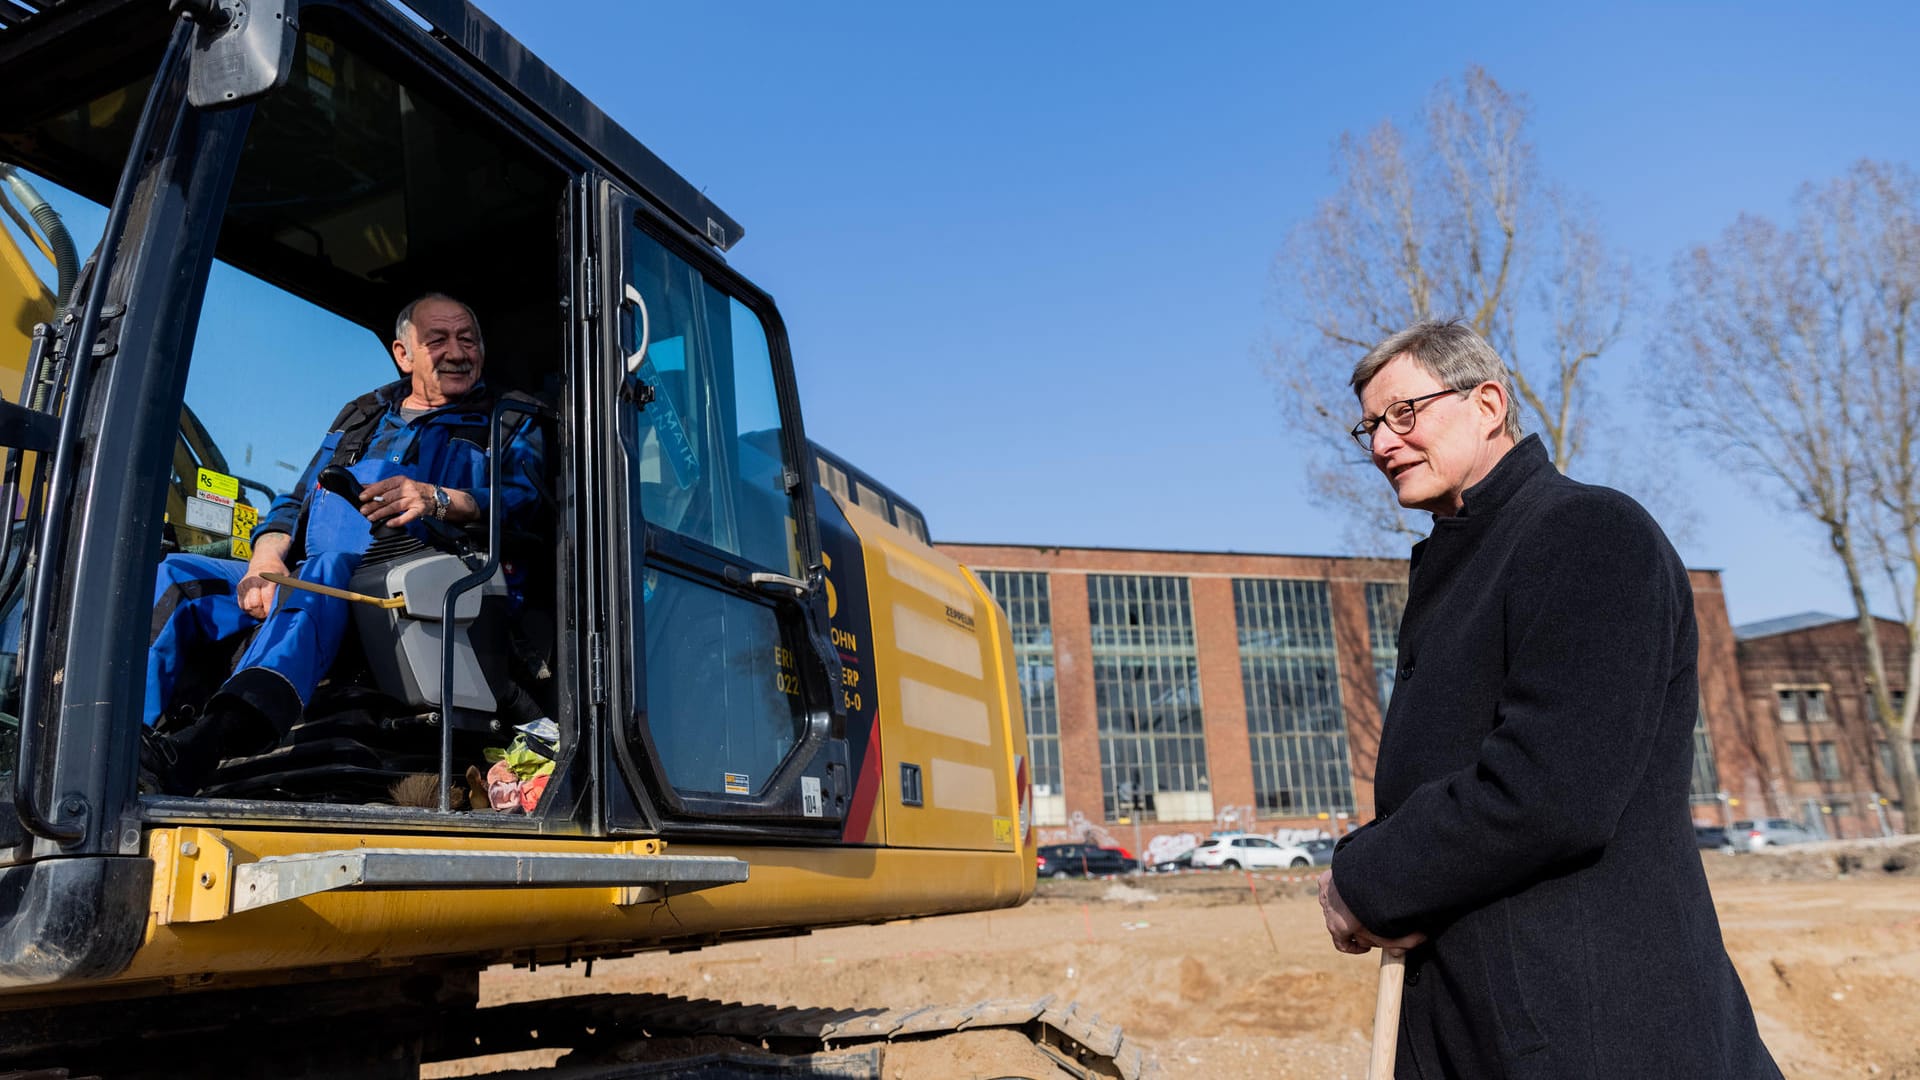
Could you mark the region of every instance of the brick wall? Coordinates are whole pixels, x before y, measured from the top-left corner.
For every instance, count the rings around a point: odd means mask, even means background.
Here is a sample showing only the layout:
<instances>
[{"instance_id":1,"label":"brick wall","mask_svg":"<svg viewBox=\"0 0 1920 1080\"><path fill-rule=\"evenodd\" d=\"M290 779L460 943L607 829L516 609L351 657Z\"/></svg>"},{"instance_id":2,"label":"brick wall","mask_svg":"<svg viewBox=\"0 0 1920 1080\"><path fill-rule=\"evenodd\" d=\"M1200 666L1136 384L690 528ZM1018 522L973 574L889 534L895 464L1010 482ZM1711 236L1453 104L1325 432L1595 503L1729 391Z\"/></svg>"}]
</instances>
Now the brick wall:
<instances>
[{"instance_id":1,"label":"brick wall","mask_svg":"<svg viewBox=\"0 0 1920 1080\"><path fill-rule=\"evenodd\" d=\"M1134 846L1134 826L1104 820L1087 593L1087 574L1127 573L1186 576L1191 587L1209 773L1217 818L1229 809L1256 805L1232 586L1235 577L1305 579L1328 583L1355 809L1349 827L1372 817L1374 763L1381 726L1365 601L1366 582L1405 582L1405 560L947 543L937 547L962 563L980 569L1040 571L1049 574L1060 716L1063 785L1067 810L1123 846ZM1764 754L1741 742L1749 724L1718 572L1692 571L1701 642L1700 673L1709 733L1725 779L1729 768L1741 778L1764 770ZM1226 823L1260 830L1336 831L1340 823L1311 817L1256 817L1255 821L1156 822L1139 826L1141 838L1204 834ZM1716 818L1718 808L1708 807L1703 819Z\"/></svg>"},{"instance_id":2,"label":"brick wall","mask_svg":"<svg viewBox=\"0 0 1920 1080\"><path fill-rule=\"evenodd\" d=\"M1736 775L1723 768L1723 784L1752 811L1735 817L1770 815L1805 818L1818 814L1829 833L1844 836L1878 835L1881 827L1874 797L1886 798L1889 826L1901 827L1897 785L1882 763L1880 749L1886 734L1871 713L1869 702L1869 670L1857 622L1850 618L1811 627L1751 637L1736 644L1744 728L1732 741L1741 751L1746 768ZM1907 653L1902 626L1889 620L1876 620L1892 690L1904 690ZM1821 718L1784 723L1780 719L1780 692L1820 693L1824 699ZM1817 748L1822 743L1833 743L1840 768L1838 777L1822 775L1817 750L1809 750L1815 772L1813 778L1795 777L1793 764L1795 745Z\"/></svg>"}]
</instances>

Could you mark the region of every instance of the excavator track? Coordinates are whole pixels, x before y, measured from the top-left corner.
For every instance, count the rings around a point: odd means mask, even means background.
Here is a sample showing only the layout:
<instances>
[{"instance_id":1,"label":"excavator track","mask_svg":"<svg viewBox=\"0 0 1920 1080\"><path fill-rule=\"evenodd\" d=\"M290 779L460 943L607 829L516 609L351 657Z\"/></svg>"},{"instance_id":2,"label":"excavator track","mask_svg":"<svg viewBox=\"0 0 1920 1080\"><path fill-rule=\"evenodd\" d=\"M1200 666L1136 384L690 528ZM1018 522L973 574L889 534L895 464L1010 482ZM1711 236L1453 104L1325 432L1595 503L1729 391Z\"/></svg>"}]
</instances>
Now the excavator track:
<instances>
[{"instance_id":1,"label":"excavator track","mask_svg":"<svg viewBox=\"0 0 1920 1080\"><path fill-rule=\"evenodd\" d=\"M575 1048L564 1064L548 1071L499 1074L555 1080L625 1080L642 1077L694 1078L746 1076L884 1078L886 1045L979 1030L1010 1029L1022 1032L1066 1074L1084 1080L1160 1080L1160 1066L1117 1027L1049 996L1033 1000L995 999L968 1004L896 1009L839 1009L757 1005L651 994L604 994L497 1005L475 1011L469 1032L449 1032L442 1049L466 1057L563 1046ZM620 1064L621 1048L647 1038L717 1036L757 1045L766 1053L712 1054L666 1062Z\"/></svg>"}]
</instances>

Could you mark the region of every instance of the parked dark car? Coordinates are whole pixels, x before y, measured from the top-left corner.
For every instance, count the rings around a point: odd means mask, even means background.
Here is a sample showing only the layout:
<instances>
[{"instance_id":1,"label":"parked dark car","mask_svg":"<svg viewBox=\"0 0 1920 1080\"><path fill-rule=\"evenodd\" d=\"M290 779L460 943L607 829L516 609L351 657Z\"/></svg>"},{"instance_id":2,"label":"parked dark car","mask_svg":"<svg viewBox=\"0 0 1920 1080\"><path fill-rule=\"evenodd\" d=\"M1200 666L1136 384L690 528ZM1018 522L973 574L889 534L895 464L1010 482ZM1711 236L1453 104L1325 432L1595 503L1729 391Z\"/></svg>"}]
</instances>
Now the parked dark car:
<instances>
[{"instance_id":1,"label":"parked dark car","mask_svg":"<svg viewBox=\"0 0 1920 1080\"><path fill-rule=\"evenodd\" d=\"M1707 825L1696 823L1694 827L1697 847L1701 849L1719 849L1728 846L1728 832L1723 826Z\"/></svg>"},{"instance_id":2,"label":"parked dark car","mask_svg":"<svg viewBox=\"0 0 1920 1080\"><path fill-rule=\"evenodd\" d=\"M1335 843L1334 839L1320 838L1305 841L1300 844L1311 856L1312 866L1329 866L1333 858Z\"/></svg>"},{"instance_id":3,"label":"parked dark car","mask_svg":"<svg viewBox=\"0 0 1920 1080\"><path fill-rule=\"evenodd\" d=\"M1194 849L1189 848L1178 855L1166 860L1155 862L1150 869L1157 873L1165 873L1188 870L1192 869L1192 857Z\"/></svg>"},{"instance_id":4,"label":"parked dark car","mask_svg":"<svg viewBox=\"0 0 1920 1080\"><path fill-rule=\"evenodd\" d=\"M1061 844L1041 846L1037 852L1037 875L1042 878L1069 875L1091 875L1131 873L1139 867L1137 861L1115 850L1103 848L1092 844Z\"/></svg>"}]
</instances>

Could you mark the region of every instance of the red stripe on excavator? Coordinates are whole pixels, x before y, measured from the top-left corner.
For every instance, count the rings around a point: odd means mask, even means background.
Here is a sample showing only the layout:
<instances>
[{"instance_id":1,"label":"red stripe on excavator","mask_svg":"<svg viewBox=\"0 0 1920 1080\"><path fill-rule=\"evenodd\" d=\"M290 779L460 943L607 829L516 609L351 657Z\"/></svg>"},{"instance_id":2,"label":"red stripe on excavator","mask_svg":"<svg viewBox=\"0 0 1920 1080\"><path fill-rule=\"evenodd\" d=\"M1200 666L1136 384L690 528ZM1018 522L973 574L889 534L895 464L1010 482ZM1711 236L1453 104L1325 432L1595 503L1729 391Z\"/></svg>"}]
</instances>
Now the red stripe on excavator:
<instances>
[{"instance_id":1,"label":"red stripe on excavator","mask_svg":"<svg viewBox=\"0 0 1920 1080\"><path fill-rule=\"evenodd\" d=\"M881 777L881 751L878 707L874 717L850 806L847 813L842 838L845 843L865 843L877 800Z\"/></svg>"}]
</instances>

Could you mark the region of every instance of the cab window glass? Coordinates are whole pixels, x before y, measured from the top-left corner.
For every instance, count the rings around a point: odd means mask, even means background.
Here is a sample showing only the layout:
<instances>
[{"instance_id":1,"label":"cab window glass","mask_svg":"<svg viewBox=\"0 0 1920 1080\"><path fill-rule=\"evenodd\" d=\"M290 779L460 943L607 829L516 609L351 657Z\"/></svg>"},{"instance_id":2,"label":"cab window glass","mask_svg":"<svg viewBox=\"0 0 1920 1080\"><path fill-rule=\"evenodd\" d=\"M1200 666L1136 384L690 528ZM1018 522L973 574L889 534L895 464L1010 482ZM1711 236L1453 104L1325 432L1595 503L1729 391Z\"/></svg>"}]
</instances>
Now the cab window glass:
<instances>
[{"instance_id":1,"label":"cab window glass","mask_svg":"<svg viewBox=\"0 0 1920 1080\"><path fill-rule=\"evenodd\" d=\"M634 376L652 393L642 405L621 410L630 492L638 491L634 538L645 536L644 525L705 546L748 565L797 576L801 563L795 548L788 464L768 338L755 314L653 238L635 229L628 231L629 283L640 300L630 300L629 351L645 338L645 354ZM774 597L743 594L712 580L644 564L634 602L644 618L647 731L669 784L682 793L758 796L802 736L807 712L796 651L803 645Z\"/></svg>"},{"instance_id":2,"label":"cab window glass","mask_svg":"<svg viewBox=\"0 0 1920 1080\"><path fill-rule=\"evenodd\" d=\"M636 425L628 478L638 488L644 521L769 569L796 574L799 560L792 545L778 402L765 332L750 310L705 280L700 272L641 232L629 232L630 279L644 300L645 313L636 311L629 329L635 339L647 335L645 357L637 374L654 396L642 409L625 412L627 422Z\"/></svg>"},{"instance_id":3,"label":"cab window glass","mask_svg":"<svg viewBox=\"0 0 1920 1080\"><path fill-rule=\"evenodd\" d=\"M671 573L649 571L644 601L646 625L647 704L654 747L669 782L677 791L733 795L758 795L803 733L806 714L795 653L797 642L788 640L775 610L767 604L698 584Z\"/></svg>"}]
</instances>

